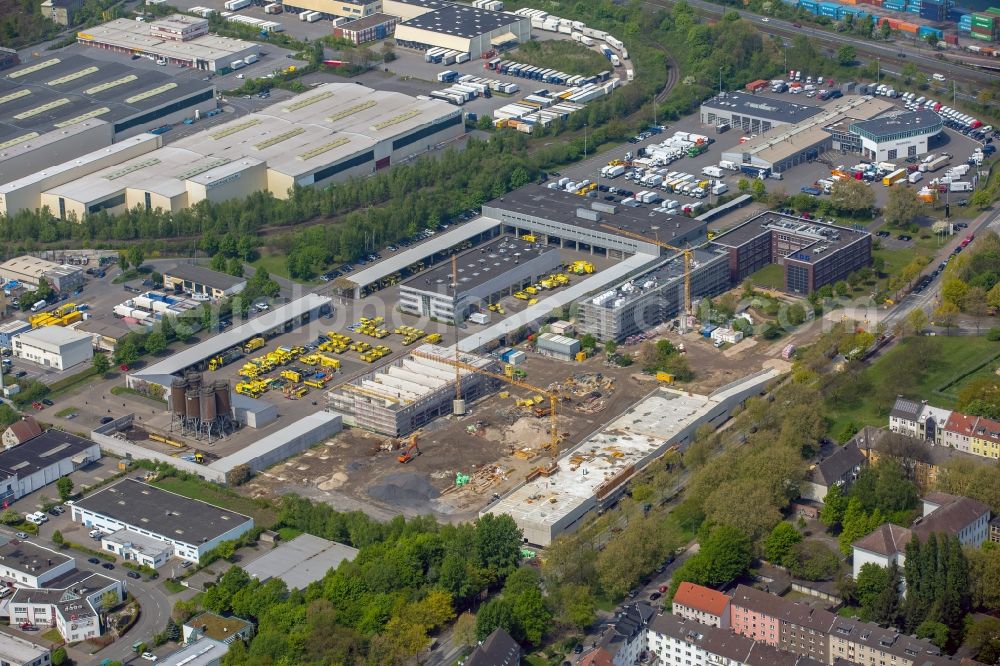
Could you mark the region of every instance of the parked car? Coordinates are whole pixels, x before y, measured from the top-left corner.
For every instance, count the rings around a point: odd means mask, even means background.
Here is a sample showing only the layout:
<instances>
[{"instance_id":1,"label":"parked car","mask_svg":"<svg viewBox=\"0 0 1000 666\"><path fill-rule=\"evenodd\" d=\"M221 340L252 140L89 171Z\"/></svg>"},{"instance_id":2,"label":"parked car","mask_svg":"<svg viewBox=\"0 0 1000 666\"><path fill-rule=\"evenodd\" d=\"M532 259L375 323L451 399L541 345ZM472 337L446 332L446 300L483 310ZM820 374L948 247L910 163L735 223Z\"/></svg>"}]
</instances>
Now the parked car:
<instances>
[{"instance_id":1,"label":"parked car","mask_svg":"<svg viewBox=\"0 0 1000 666\"><path fill-rule=\"evenodd\" d=\"M109 562L104 562L106 563L101 564L101 567L107 570L113 570L115 567L115 565Z\"/></svg>"},{"instance_id":2,"label":"parked car","mask_svg":"<svg viewBox=\"0 0 1000 666\"><path fill-rule=\"evenodd\" d=\"M158 660L158 657L152 653L148 652L143 652L140 657L144 660L154 662Z\"/></svg>"},{"instance_id":3,"label":"parked car","mask_svg":"<svg viewBox=\"0 0 1000 666\"><path fill-rule=\"evenodd\" d=\"M14 534L20 539L28 539L29 535L23 531L19 531Z\"/></svg>"},{"instance_id":4,"label":"parked car","mask_svg":"<svg viewBox=\"0 0 1000 666\"><path fill-rule=\"evenodd\" d=\"M41 403L47 406L53 406L54 404L55 403L51 400L46 398L41 400Z\"/></svg>"},{"instance_id":5,"label":"parked car","mask_svg":"<svg viewBox=\"0 0 1000 666\"><path fill-rule=\"evenodd\" d=\"M94 557L90 557L87 561L92 564L100 564L100 560L98 558Z\"/></svg>"},{"instance_id":6,"label":"parked car","mask_svg":"<svg viewBox=\"0 0 1000 666\"><path fill-rule=\"evenodd\" d=\"M137 572L133 571L129 571L125 574L130 578L135 579L140 579L141 575Z\"/></svg>"},{"instance_id":7,"label":"parked car","mask_svg":"<svg viewBox=\"0 0 1000 666\"><path fill-rule=\"evenodd\" d=\"M100 424L105 424L109 423L114 420L113 417L107 416L100 418Z\"/></svg>"}]
</instances>

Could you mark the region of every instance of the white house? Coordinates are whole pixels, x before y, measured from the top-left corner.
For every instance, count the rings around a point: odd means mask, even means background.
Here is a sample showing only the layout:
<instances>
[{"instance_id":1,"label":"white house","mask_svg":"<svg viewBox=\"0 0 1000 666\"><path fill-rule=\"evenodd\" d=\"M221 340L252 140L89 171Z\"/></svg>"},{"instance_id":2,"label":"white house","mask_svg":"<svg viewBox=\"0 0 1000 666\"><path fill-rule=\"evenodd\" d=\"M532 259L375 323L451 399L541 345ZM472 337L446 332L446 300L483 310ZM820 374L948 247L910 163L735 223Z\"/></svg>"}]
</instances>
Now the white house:
<instances>
[{"instance_id":1,"label":"white house","mask_svg":"<svg viewBox=\"0 0 1000 666\"><path fill-rule=\"evenodd\" d=\"M99 443L59 430L48 430L22 444L0 452L0 502L11 502L54 482L61 478L102 458ZM19 426L23 421L13 425Z\"/></svg>"},{"instance_id":2,"label":"white house","mask_svg":"<svg viewBox=\"0 0 1000 666\"><path fill-rule=\"evenodd\" d=\"M67 642L75 642L102 635L100 614L103 610L104 596L111 592L115 606L124 599L125 589L123 582L103 575L74 569L68 574L52 581L42 587L21 587L12 596L8 605L10 624L14 626L31 625L42 628L55 627Z\"/></svg>"},{"instance_id":3,"label":"white house","mask_svg":"<svg viewBox=\"0 0 1000 666\"><path fill-rule=\"evenodd\" d=\"M41 546L31 541L5 538L0 538L0 582L12 584L17 587L39 588L54 580L75 570L75 563L73 558Z\"/></svg>"},{"instance_id":4,"label":"white house","mask_svg":"<svg viewBox=\"0 0 1000 666\"><path fill-rule=\"evenodd\" d=\"M919 403L899 396L890 412L889 425L891 431L936 444L942 443L946 426L952 413L952 411L932 406L924 402Z\"/></svg>"},{"instance_id":5,"label":"white house","mask_svg":"<svg viewBox=\"0 0 1000 666\"><path fill-rule=\"evenodd\" d=\"M200 501L188 498L133 479L125 479L76 502L72 508L72 519L84 525L110 533L125 529L167 543L172 547L174 556L197 563L203 555L224 541L236 539L253 528L253 518Z\"/></svg>"},{"instance_id":6,"label":"white house","mask_svg":"<svg viewBox=\"0 0 1000 666\"><path fill-rule=\"evenodd\" d=\"M957 537L962 546L980 547L989 537L990 508L986 505L974 499L935 492L927 495L923 500L923 515L914 521L909 529L886 523L882 525L873 532L853 543L853 574L856 579L861 568L865 563L874 563L887 568L892 562L902 567L905 562L905 547L914 537L924 542L933 534Z\"/></svg>"},{"instance_id":7,"label":"white house","mask_svg":"<svg viewBox=\"0 0 1000 666\"><path fill-rule=\"evenodd\" d=\"M93 354L92 336L72 329L59 326L47 326L18 334L12 338L14 356L45 366L61 370L73 367L91 361Z\"/></svg>"}]
</instances>

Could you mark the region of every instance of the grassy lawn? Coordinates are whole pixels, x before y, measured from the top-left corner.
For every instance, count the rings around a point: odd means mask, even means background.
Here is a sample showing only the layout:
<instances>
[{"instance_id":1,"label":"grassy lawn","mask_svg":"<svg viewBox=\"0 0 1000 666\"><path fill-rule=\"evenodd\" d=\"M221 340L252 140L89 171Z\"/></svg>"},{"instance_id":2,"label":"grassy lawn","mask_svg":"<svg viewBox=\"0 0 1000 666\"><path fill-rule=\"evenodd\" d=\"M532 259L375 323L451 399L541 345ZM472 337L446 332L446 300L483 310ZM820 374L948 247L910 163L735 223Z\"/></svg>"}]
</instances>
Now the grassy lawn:
<instances>
[{"instance_id":1,"label":"grassy lawn","mask_svg":"<svg viewBox=\"0 0 1000 666\"><path fill-rule=\"evenodd\" d=\"M62 636L59 632L57 628L53 628L41 634L40 637L45 640L49 641L57 645L61 645L65 643L65 642Z\"/></svg>"},{"instance_id":2,"label":"grassy lawn","mask_svg":"<svg viewBox=\"0 0 1000 666\"><path fill-rule=\"evenodd\" d=\"M278 533L281 541L289 541L295 538L303 533L302 531L295 528L287 527L283 527L278 530Z\"/></svg>"},{"instance_id":3,"label":"grassy lawn","mask_svg":"<svg viewBox=\"0 0 1000 666\"><path fill-rule=\"evenodd\" d=\"M290 279L286 264L286 259L284 255L279 253L268 253L263 255L255 261L250 264L255 268L264 268L270 275L282 277L286 279Z\"/></svg>"},{"instance_id":4,"label":"grassy lawn","mask_svg":"<svg viewBox=\"0 0 1000 666\"><path fill-rule=\"evenodd\" d=\"M184 585L172 579L163 579L163 585L166 590L171 594L176 594L181 592L187 589Z\"/></svg>"},{"instance_id":5,"label":"grassy lawn","mask_svg":"<svg viewBox=\"0 0 1000 666\"><path fill-rule=\"evenodd\" d=\"M529 65L556 68L571 74L586 76L595 75L606 69L607 61L603 56L577 42L566 40L548 40L527 42L521 45L512 56L514 60Z\"/></svg>"},{"instance_id":6,"label":"grassy lawn","mask_svg":"<svg viewBox=\"0 0 1000 666\"><path fill-rule=\"evenodd\" d=\"M926 339L931 349L929 356L939 362L932 364L924 379L913 393L939 407L948 408L953 407L958 390L973 377L988 373L1000 363L995 357L1000 353L1000 344L990 341L983 337L963 336L936 336ZM871 402L864 400L859 408L850 411L830 413L834 421L831 431L836 432L838 427L852 420L859 425L885 425L886 417L878 413ZM879 358L869 367L869 375L874 385L886 382L897 367L894 358L902 351L898 346ZM985 362L984 369L976 369ZM961 377L966 373L972 373L965 377Z\"/></svg>"},{"instance_id":7,"label":"grassy lawn","mask_svg":"<svg viewBox=\"0 0 1000 666\"><path fill-rule=\"evenodd\" d=\"M154 482L158 487L194 499L203 501L220 506L239 513L253 517L256 525L265 526L273 525L277 517L272 509L262 507L251 499L227 492L226 490L206 482L194 480L184 480L174 477L167 477Z\"/></svg>"},{"instance_id":8,"label":"grassy lawn","mask_svg":"<svg viewBox=\"0 0 1000 666\"><path fill-rule=\"evenodd\" d=\"M755 286L780 290L784 288L784 271L783 267L777 264L769 264L751 275L749 279L752 281Z\"/></svg>"}]
</instances>

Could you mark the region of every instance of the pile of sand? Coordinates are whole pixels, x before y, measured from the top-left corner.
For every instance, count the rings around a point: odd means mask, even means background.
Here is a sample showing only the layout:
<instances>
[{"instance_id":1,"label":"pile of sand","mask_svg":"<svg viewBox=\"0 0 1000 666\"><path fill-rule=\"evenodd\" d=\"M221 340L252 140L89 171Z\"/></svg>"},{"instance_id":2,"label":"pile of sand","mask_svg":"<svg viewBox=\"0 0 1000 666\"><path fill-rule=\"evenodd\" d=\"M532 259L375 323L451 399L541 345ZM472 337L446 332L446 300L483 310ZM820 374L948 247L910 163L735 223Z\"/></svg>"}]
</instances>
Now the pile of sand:
<instances>
[{"instance_id":1,"label":"pile of sand","mask_svg":"<svg viewBox=\"0 0 1000 666\"><path fill-rule=\"evenodd\" d=\"M439 495L438 491L432 486L424 476L416 473L403 472L389 475L383 478L379 483L370 485L366 490L368 495L378 500L391 504L407 507L412 507L425 504Z\"/></svg>"}]
</instances>

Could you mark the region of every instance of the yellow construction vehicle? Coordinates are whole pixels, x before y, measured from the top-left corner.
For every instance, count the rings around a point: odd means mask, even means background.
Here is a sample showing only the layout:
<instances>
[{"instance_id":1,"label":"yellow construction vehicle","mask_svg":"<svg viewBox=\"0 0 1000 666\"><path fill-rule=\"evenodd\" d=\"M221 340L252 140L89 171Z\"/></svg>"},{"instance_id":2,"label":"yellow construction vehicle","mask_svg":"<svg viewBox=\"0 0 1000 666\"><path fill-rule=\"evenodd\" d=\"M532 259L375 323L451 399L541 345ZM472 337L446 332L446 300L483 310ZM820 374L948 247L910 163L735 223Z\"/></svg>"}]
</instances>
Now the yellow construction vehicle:
<instances>
[{"instance_id":1,"label":"yellow construction vehicle","mask_svg":"<svg viewBox=\"0 0 1000 666\"><path fill-rule=\"evenodd\" d=\"M410 439L408 445L403 452L403 453L398 456L397 461L402 464L408 463L421 454L421 452L417 444L417 435L413 434Z\"/></svg>"},{"instance_id":2,"label":"yellow construction vehicle","mask_svg":"<svg viewBox=\"0 0 1000 666\"><path fill-rule=\"evenodd\" d=\"M536 235L532 234L524 234L526 235L522 236L522 240L528 242L533 243L537 241Z\"/></svg>"},{"instance_id":3,"label":"yellow construction vehicle","mask_svg":"<svg viewBox=\"0 0 1000 666\"><path fill-rule=\"evenodd\" d=\"M249 379L252 379L256 377L260 374L260 367L253 363L245 363L241 368L238 373L238 375Z\"/></svg>"},{"instance_id":4,"label":"yellow construction vehicle","mask_svg":"<svg viewBox=\"0 0 1000 666\"><path fill-rule=\"evenodd\" d=\"M528 300L529 298L528 294L527 294L523 291L518 291L513 294L514 297L520 300Z\"/></svg>"},{"instance_id":5,"label":"yellow construction vehicle","mask_svg":"<svg viewBox=\"0 0 1000 666\"><path fill-rule=\"evenodd\" d=\"M362 353L369 351L372 347L370 344L364 341L358 341L353 343L349 346L349 350L357 352Z\"/></svg>"},{"instance_id":6,"label":"yellow construction vehicle","mask_svg":"<svg viewBox=\"0 0 1000 666\"><path fill-rule=\"evenodd\" d=\"M430 333L425 338L425 342L432 344L436 344L441 341L442 336L438 333Z\"/></svg>"},{"instance_id":7,"label":"yellow construction vehicle","mask_svg":"<svg viewBox=\"0 0 1000 666\"><path fill-rule=\"evenodd\" d=\"M534 286L533 285L529 285L522 290L525 292L531 295L537 295L538 291L538 289Z\"/></svg>"},{"instance_id":8,"label":"yellow construction vehicle","mask_svg":"<svg viewBox=\"0 0 1000 666\"><path fill-rule=\"evenodd\" d=\"M317 365L320 361L320 355L315 353L303 356L299 358L300 362L306 365L313 366Z\"/></svg>"},{"instance_id":9,"label":"yellow construction vehicle","mask_svg":"<svg viewBox=\"0 0 1000 666\"><path fill-rule=\"evenodd\" d=\"M262 337L256 337L251 339L244 343L243 348L244 353L248 354L253 352L264 347L267 341Z\"/></svg>"},{"instance_id":10,"label":"yellow construction vehicle","mask_svg":"<svg viewBox=\"0 0 1000 666\"><path fill-rule=\"evenodd\" d=\"M320 366L325 367L331 368L335 370L340 368L340 361L334 358L322 355L320 355Z\"/></svg>"},{"instance_id":11,"label":"yellow construction vehicle","mask_svg":"<svg viewBox=\"0 0 1000 666\"><path fill-rule=\"evenodd\" d=\"M295 383L301 382L302 378L300 373L292 370L283 370L280 374L281 377Z\"/></svg>"},{"instance_id":12,"label":"yellow construction vehicle","mask_svg":"<svg viewBox=\"0 0 1000 666\"><path fill-rule=\"evenodd\" d=\"M578 275L593 273L595 269L594 265L590 262L579 260L568 264L566 268L571 272ZM614 228L615 231L620 231L616 228ZM601 226L607 226L606 224Z\"/></svg>"},{"instance_id":13,"label":"yellow construction vehicle","mask_svg":"<svg viewBox=\"0 0 1000 666\"><path fill-rule=\"evenodd\" d=\"M675 251L683 255L684 263L684 308L687 315L693 314L691 304L691 263L693 256L693 250L688 248L681 248L661 242L657 239L652 239L639 234L606 224L600 226L618 234L657 245L659 247Z\"/></svg>"},{"instance_id":14,"label":"yellow construction vehicle","mask_svg":"<svg viewBox=\"0 0 1000 666\"><path fill-rule=\"evenodd\" d=\"M324 387L324 383L319 380L310 378L304 381L303 384L306 386L321 389Z\"/></svg>"}]
</instances>

